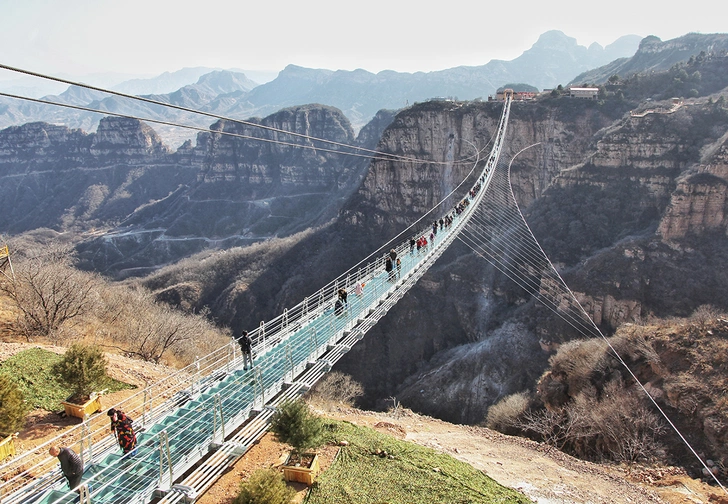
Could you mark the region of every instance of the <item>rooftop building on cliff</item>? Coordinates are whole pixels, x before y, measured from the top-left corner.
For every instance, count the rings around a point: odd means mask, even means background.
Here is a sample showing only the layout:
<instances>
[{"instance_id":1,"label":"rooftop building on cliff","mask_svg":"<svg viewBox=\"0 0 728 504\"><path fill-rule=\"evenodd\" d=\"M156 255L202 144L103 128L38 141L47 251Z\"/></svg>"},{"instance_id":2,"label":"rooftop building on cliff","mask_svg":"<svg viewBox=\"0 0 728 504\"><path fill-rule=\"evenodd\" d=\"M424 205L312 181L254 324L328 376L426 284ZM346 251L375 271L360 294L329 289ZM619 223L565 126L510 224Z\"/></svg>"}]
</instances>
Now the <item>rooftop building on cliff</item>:
<instances>
[{"instance_id":1,"label":"rooftop building on cliff","mask_svg":"<svg viewBox=\"0 0 728 504\"><path fill-rule=\"evenodd\" d=\"M579 98L597 100L598 96L599 89L595 87L569 87L569 96L573 98Z\"/></svg>"},{"instance_id":2,"label":"rooftop building on cliff","mask_svg":"<svg viewBox=\"0 0 728 504\"><path fill-rule=\"evenodd\" d=\"M504 101L507 94L510 93L514 101L521 101L534 99L538 94L537 92L529 91L515 91L508 89L504 90L496 92L496 101ZM491 102L493 97L489 97Z\"/></svg>"}]
</instances>

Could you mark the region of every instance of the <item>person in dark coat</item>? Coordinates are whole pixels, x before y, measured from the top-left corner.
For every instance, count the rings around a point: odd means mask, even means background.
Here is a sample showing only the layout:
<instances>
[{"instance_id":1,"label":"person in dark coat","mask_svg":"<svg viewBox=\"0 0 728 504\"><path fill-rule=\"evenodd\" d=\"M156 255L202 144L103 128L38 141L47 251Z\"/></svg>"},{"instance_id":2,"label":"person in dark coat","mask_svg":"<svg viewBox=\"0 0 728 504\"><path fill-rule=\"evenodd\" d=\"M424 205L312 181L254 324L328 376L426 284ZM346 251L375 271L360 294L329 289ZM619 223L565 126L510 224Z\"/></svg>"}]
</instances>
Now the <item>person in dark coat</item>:
<instances>
[{"instance_id":1,"label":"person in dark coat","mask_svg":"<svg viewBox=\"0 0 728 504\"><path fill-rule=\"evenodd\" d=\"M244 370L248 370L248 362L251 369L253 368L252 351L253 342L249 335L247 331L243 331L239 338L237 340L240 346L244 362Z\"/></svg>"},{"instance_id":2,"label":"person in dark coat","mask_svg":"<svg viewBox=\"0 0 728 504\"><path fill-rule=\"evenodd\" d=\"M125 456L128 452L133 457L136 453L136 446L137 442L136 435L132 426L133 420L126 415L123 411L111 408L107 413L111 420L111 431L115 436Z\"/></svg>"},{"instance_id":3,"label":"person in dark coat","mask_svg":"<svg viewBox=\"0 0 728 504\"><path fill-rule=\"evenodd\" d=\"M78 491L77 489L80 485L83 474L83 464L81 459L77 453L68 447L59 448L58 446L52 446L49 450L49 454L59 459L61 470L68 483L70 489Z\"/></svg>"},{"instance_id":4,"label":"person in dark coat","mask_svg":"<svg viewBox=\"0 0 728 504\"><path fill-rule=\"evenodd\" d=\"M349 302L347 301L348 295L346 289L342 288L341 287L338 291L338 299L342 301L342 303L346 305Z\"/></svg>"},{"instance_id":5,"label":"person in dark coat","mask_svg":"<svg viewBox=\"0 0 728 504\"><path fill-rule=\"evenodd\" d=\"M387 257L385 263L385 270L388 274L388 281L393 281L394 279L394 273L393 262L391 258L392 257Z\"/></svg>"}]
</instances>

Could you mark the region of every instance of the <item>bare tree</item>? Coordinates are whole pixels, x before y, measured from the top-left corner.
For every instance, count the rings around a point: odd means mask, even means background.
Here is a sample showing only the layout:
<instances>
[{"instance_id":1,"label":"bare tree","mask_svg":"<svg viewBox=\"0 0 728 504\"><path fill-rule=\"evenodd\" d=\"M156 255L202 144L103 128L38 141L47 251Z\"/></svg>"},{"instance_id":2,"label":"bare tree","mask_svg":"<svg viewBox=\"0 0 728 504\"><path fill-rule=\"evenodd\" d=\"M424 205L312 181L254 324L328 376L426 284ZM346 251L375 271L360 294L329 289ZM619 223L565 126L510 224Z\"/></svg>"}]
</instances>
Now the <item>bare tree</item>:
<instances>
[{"instance_id":1,"label":"bare tree","mask_svg":"<svg viewBox=\"0 0 728 504\"><path fill-rule=\"evenodd\" d=\"M705 330L709 323L716 318L720 316L720 310L713 306L708 304L704 304L695 309L690 317L690 321L694 322L701 330Z\"/></svg>"},{"instance_id":2,"label":"bare tree","mask_svg":"<svg viewBox=\"0 0 728 504\"><path fill-rule=\"evenodd\" d=\"M42 247L34 255L22 257L16 262L14 278L0 277L0 290L12 300L20 314L18 322L21 331L29 342L35 336L50 336L60 328L62 324L73 323L94 309L96 299L95 290L99 280L96 275L79 271L72 265L73 251L70 246L53 243Z\"/></svg>"},{"instance_id":3,"label":"bare tree","mask_svg":"<svg viewBox=\"0 0 728 504\"><path fill-rule=\"evenodd\" d=\"M582 425L580 411L566 407L553 409L527 410L518 421L519 427L526 433L535 434L548 445L562 451L567 444L575 445L579 439L588 434L586 430L578 428Z\"/></svg>"},{"instance_id":4,"label":"bare tree","mask_svg":"<svg viewBox=\"0 0 728 504\"><path fill-rule=\"evenodd\" d=\"M332 371L322 378L314 387L310 393L311 398L320 403L331 404L335 403L351 407L356 399L364 394L364 390L361 384L353 380L351 376L337 371Z\"/></svg>"},{"instance_id":5,"label":"bare tree","mask_svg":"<svg viewBox=\"0 0 728 504\"><path fill-rule=\"evenodd\" d=\"M165 354L171 353L185 360L190 356L184 355L188 347L199 348L198 342L205 340L217 342L228 340L201 315L187 315L155 301L150 293L144 289L129 289L121 288L111 289L105 294L106 308L103 318L109 330L108 337L117 343L111 346L130 356L135 356L147 361L159 363Z\"/></svg>"},{"instance_id":6,"label":"bare tree","mask_svg":"<svg viewBox=\"0 0 728 504\"><path fill-rule=\"evenodd\" d=\"M640 460L652 461L660 457L663 447L659 440L666 428L659 418L639 395L633 390L624 388L620 382L615 381L607 384L600 397L579 397L570 408L570 412L581 412L577 421L577 430L591 439L591 444L598 457L631 464Z\"/></svg>"}]
</instances>

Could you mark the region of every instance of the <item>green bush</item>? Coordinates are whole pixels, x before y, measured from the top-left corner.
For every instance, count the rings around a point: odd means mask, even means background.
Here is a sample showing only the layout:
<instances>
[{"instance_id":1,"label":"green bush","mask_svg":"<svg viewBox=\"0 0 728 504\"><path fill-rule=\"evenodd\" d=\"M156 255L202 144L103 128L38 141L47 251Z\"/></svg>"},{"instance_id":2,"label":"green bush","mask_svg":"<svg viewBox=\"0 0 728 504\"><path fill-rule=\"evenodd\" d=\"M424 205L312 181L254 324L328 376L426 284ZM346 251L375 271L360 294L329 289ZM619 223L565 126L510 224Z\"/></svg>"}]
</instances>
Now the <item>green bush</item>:
<instances>
[{"instance_id":1,"label":"green bush","mask_svg":"<svg viewBox=\"0 0 728 504\"><path fill-rule=\"evenodd\" d=\"M97 390L107 377L106 372L107 359L98 347L79 344L73 344L64 354L63 358L53 366L53 373L72 390L72 398L79 400L86 398L95 390Z\"/></svg>"},{"instance_id":2,"label":"green bush","mask_svg":"<svg viewBox=\"0 0 728 504\"><path fill-rule=\"evenodd\" d=\"M5 375L0 374L0 435L5 436L10 435L22 427L25 421L25 416L28 410L27 404L25 402L22 393L15 382Z\"/></svg>"},{"instance_id":3,"label":"green bush","mask_svg":"<svg viewBox=\"0 0 728 504\"><path fill-rule=\"evenodd\" d=\"M323 443L324 425L320 418L311 412L308 405L301 399L294 401L286 401L280 405L271 420L270 431L274 433L280 442L291 445L295 452L299 454L318 447Z\"/></svg>"},{"instance_id":4,"label":"green bush","mask_svg":"<svg viewBox=\"0 0 728 504\"><path fill-rule=\"evenodd\" d=\"M234 500L232 504L288 504L295 494L294 490L287 486L280 473L273 469L257 469L247 481L241 482L240 491Z\"/></svg>"}]
</instances>

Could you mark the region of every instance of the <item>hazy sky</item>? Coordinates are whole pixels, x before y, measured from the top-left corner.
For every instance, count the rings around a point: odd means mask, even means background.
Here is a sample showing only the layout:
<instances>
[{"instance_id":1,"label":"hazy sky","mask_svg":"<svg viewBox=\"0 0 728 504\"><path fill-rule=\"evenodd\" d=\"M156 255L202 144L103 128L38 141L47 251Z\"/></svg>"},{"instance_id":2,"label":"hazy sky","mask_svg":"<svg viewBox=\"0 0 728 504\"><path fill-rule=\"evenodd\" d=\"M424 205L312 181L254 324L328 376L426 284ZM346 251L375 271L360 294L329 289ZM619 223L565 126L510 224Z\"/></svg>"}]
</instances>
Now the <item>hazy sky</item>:
<instances>
[{"instance_id":1,"label":"hazy sky","mask_svg":"<svg viewBox=\"0 0 728 504\"><path fill-rule=\"evenodd\" d=\"M257 0L218 0L213 2L177 0L0 0L0 63L44 73L82 75L105 71L150 76L187 67L199 66L277 71L290 64L313 68L379 71L386 69L406 72L438 70L463 65L482 65L493 59L511 60L532 46L543 32L556 28L586 47L594 41L605 46L624 34L655 35L666 41L690 32L709 33L728 33L728 5L716 0L694 0L677 10L669 4L636 0L595 3L534 1L502 2L451 0L442 2L383 0L349 2L338 0ZM0 78L16 77L3 72Z\"/></svg>"}]
</instances>

